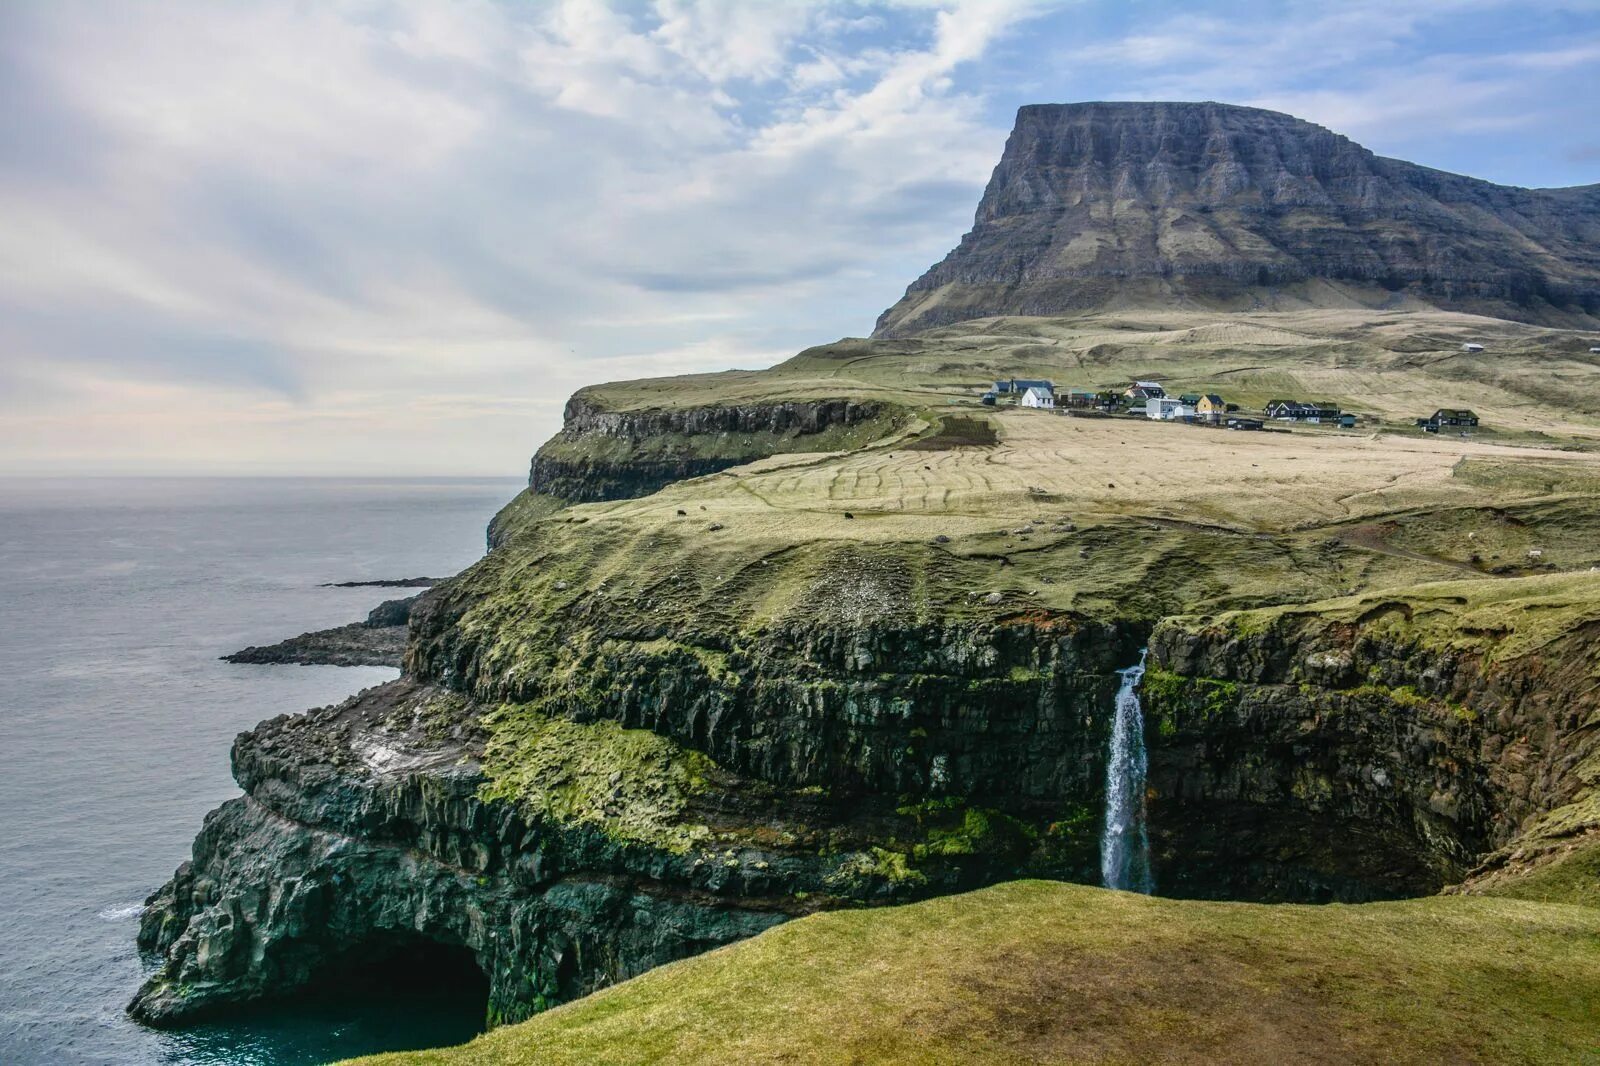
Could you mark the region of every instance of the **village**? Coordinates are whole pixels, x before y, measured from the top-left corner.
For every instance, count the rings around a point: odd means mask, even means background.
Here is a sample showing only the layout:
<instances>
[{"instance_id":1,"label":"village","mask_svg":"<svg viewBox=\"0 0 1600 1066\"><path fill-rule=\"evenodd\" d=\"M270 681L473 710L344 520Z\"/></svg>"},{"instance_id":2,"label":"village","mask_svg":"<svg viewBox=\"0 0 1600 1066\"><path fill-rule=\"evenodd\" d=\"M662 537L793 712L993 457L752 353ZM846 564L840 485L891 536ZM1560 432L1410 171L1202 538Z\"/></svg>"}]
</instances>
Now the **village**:
<instances>
[{"instance_id":1,"label":"village","mask_svg":"<svg viewBox=\"0 0 1600 1066\"><path fill-rule=\"evenodd\" d=\"M993 388L983 393L980 401L987 406L1007 405L1079 416L1098 417L1121 416L1247 431L1265 431L1272 422L1352 429L1373 418L1342 411L1336 403L1273 398L1258 411L1248 411L1215 393L1183 393L1172 397L1160 382L1136 379L1120 389L1097 390L1056 386L1051 380L1012 378L994 381ZM1464 436L1479 425L1478 415L1469 409L1441 408L1427 416L1415 418L1414 426L1426 433L1455 432Z\"/></svg>"}]
</instances>

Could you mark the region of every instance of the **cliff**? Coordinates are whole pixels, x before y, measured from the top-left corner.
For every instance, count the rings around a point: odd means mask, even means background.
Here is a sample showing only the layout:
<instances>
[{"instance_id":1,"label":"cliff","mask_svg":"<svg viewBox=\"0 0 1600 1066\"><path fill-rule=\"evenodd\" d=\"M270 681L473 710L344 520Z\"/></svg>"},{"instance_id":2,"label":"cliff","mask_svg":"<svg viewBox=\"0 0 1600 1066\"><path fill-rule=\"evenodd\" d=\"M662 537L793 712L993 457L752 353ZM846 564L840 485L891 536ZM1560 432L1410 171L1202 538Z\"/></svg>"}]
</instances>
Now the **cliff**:
<instances>
[{"instance_id":1,"label":"cliff","mask_svg":"<svg viewBox=\"0 0 1600 1066\"><path fill-rule=\"evenodd\" d=\"M1285 114L1214 103L1084 103L1023 107L977 210L973 228L947 257L910 285L904 297L879 318L875 336L896 336L972 318L1006 315L1054 315L1112 308L1200 307L1232 311L1305 307L1437 307L1549 325L1592 327L1600 322L1600 185L1542 191L1507 187L1378 156L1341 135Z\"/></svg>"}]
</instances>

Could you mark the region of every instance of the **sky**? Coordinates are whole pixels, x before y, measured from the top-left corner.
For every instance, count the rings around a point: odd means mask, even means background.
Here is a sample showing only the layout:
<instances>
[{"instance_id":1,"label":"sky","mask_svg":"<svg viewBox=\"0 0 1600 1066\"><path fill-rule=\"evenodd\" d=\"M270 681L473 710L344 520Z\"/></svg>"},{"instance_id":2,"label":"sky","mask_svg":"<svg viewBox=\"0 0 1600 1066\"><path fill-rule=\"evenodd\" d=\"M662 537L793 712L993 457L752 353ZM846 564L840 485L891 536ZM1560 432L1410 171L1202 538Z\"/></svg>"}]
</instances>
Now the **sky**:
<instances>
[{"instance_id":1,"label":"sky","mask_svg":"<svg viewBox=\"0 0 1600 1066\"><path fill-rule=\"evenodd\" d=\"M1365 0L1262 3L1006 0L540 2L0 0L0 474L516 475L557 428L566 396L593 381L770 365L809 345L859 335L964 233L1020 104L1105 99L1215 100L1281 109L1348 135L1379 153L1509 184L1550 187L1600 181L1600 0Z\"/></svg>"}]
</instances>

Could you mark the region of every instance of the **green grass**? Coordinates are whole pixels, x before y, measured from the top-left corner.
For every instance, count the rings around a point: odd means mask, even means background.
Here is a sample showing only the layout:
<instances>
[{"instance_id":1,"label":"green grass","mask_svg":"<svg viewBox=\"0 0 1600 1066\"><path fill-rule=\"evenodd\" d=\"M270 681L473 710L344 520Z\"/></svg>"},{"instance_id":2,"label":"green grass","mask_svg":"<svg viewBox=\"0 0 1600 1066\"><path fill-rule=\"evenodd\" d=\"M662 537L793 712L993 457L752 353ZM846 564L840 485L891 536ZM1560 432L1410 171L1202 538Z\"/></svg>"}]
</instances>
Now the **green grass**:
<instances>
[{"instance_id":1,"label":"green grass","mask_svg":"<svg viewBox=\"0 0 1600 1066\"><path fill-rule=\"evenodd\" d=\"M555 1066L600 1063L972 1063L1593 1062L1600 1058L1600 909L1460 896L1352 906L1277 906L1176 901L1035 880L895 908L821 914L789 923L744 942L665 967L453 1049L379 1056L363 1063Z\"/></svg>"},{"instance_id":2,"label":"green grass","mask_svg":"<svg viewBox=\"0 0 1600 1066\"><path fill-rule=\"evenodd\" d=\"M1482 652L1487 662L1499 662L1534 653L1600 619L1600 571L1582 571L1510 578L1490 578L1420 584L1303 605L1287 605L1223 614L1214 621L1243 635L1260 632L1282 621L1309 619L1318 623L1361 622L1367 633L1396 640Z\"/></svg>"}]
</instances>

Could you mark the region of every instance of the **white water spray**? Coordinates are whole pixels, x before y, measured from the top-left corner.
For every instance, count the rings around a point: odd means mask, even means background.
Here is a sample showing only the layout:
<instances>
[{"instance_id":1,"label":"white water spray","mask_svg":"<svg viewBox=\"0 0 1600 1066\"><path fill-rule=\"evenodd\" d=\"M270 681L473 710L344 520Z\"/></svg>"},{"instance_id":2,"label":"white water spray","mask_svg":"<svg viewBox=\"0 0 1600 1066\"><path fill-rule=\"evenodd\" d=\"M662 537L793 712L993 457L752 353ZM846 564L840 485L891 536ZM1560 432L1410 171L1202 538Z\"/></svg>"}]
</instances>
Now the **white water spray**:
<instances>
[{"instance_id":1,"label":"white water spray","mask_svg":"<svg viewBox=\"0 0 1600 1066\"><path fill-rule=\"evenodd\" d=\"M1116 697L1115 712L1107 769L1105 818L1101 846L1102 879L1105 887L1149 894L1155 889L1150 867L1148 838L1145 821L1145 791L1147 759L1143 730L1142 708L1136 689L1145 672L1146 648L1136 664L1120 671L1122 682Z\"/></svg>"}]
</instances>

